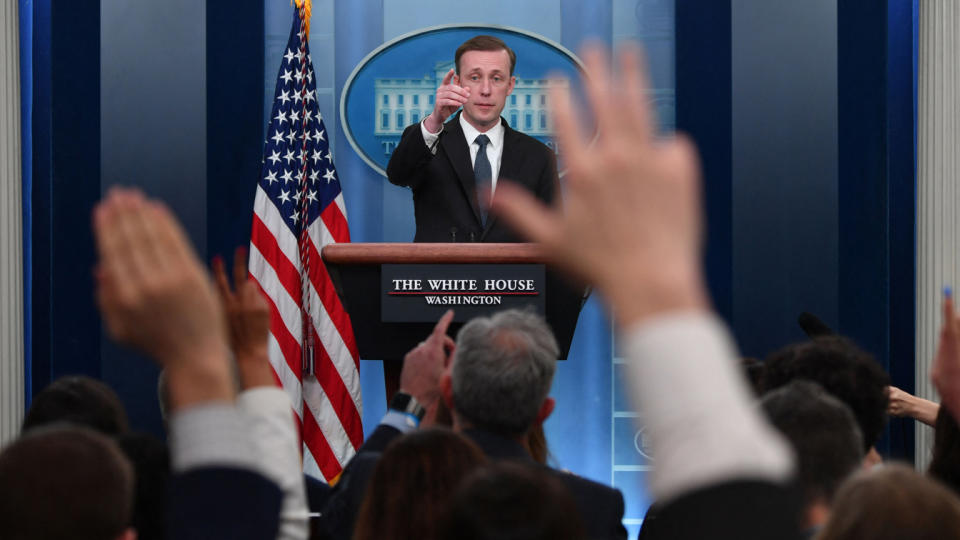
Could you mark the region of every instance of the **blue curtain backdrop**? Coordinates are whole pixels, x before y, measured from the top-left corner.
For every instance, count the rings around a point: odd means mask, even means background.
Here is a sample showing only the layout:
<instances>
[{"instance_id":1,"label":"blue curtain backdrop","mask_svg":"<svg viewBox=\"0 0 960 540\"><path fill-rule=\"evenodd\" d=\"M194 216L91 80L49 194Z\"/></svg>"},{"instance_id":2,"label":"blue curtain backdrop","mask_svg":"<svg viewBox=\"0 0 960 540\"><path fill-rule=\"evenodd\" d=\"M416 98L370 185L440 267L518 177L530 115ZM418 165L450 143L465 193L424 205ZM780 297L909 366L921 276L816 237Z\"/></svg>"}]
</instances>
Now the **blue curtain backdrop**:
<instances>
[{"instance_id":1,"label":"blue curtain backdrop","mask_svg":"<svg viewBox=\"0 0 960 540\"><path fill-rule=\"evenodd\" d=\"M30 195L32 191L33 139L32 135L33 83L33 0L19 0L19 41L22 151L21 156L22 171L23 215L23 226L24 326L24 345L25 367L24 373L25 397L28 404L32 399L32 313L32 241L32 203Z\"/></svg>"}]
</instances>

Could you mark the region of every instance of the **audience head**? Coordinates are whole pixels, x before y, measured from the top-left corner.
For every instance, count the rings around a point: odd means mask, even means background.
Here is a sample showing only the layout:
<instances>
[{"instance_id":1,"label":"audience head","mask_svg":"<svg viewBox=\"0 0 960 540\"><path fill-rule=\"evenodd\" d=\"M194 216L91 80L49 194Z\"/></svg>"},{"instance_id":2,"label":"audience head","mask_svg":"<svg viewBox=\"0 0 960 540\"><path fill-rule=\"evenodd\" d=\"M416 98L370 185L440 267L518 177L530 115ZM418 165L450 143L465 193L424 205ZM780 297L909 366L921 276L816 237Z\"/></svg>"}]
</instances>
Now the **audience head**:
<instances>
[{"instance_id":1,"label":"audience head","mask_svg":"<svg viewBox=\"0 0 960 540\"><path fill-rule=\"evenodd\" d=\"M114 391L101 381L85 376L64 376L54 381L35 396L26 414L22 428L22 434L35 427L60 422L65 422L88 427L105 434L114 436L127 432L128 424L125 410L120 400Z\"/></svg>"},{"instance_id":2,"label":"audience head","mask_svg":"<svg viewBox=\"0 0 960 540\"><path fill-rule=\"evenodd\" d=\"M815 505L829 506L837 489L846 478L857 470L863 459L863 447L859 428L850 409L815 383L803 380L796 380L765 395L760 403L772 424L789 440L795 451L798 463L798 479L803 492L808 511ZM817 525L823 519L813 518L809 513L807 526Z\"/></svg>"},{"instance_id":3,"label":"audience head","mask_svg":"<svg viewBox=\"0 0 960 540\"><path fill-rule=\"evenodd\" d=\"M104 435L87 428L62 424L33 429L11 444L0 455L0 537L7 539L34 539L109 540L132 537L130 526L134 479L131 466L115 443Z\"/></svg>"},{"instance_id":4,"label":"audience head","mask_svg":"<svg viewBox=\"0 0 960 540\"><path fill-rule=\"evenodd\" d=\"M529 311L506 310L489 317L479 317L472 320L459 331L451 375L451 388L447 388L455 417L477 427L505 435L520 436L537 421L545 419L552 409L553 402L548 397L559 351L555 338L542 317Z\"/></svg>"},{"instance_id":5,"label":"audience head","mask_svg":"<svg viewBox=\"0 0 960 540\"><path fill-rule=\"evenodd\" d=\"M943 483L956 493L960 493L960 427L946 407L940 406L935 423L933 454L928 471L929 475Z\"/></svg>"},{"instance_id":6,"label":"audience head","mask_svg":"<svg viewBox=\"0 0 960 540\"><path fill-rule=\"evenodd\" d=\"M586 538L576 505L566 487L542 468L509 462L501 462L475 471L461 485L452 501L449 514L444 521L441 538L464 540L578 540Z\"/></svg>"},{"instance_id":7,"label":"audience head","mask_svg":"<svg viewBox=\"0 0 960 540\"><path fill-rule=\"evenodd\" d=\"M462 436L446 429L437 428L412 432L393 441L383 453L372 474L366 494L357 518L353 540L372 540L382 538L430 540L436 538L438 524L459 482L470 472L487 461L485 456L476 445Z\"/></svg>"},{"instance_id":8,"label":"audience head","mask_svg":"<svg viewBox=\"0 0 960 540\"><path fill-rule=\"evenodd\" d=\"M893 464L859 472L845 483L836 494L831 515L817 540L932 540L960 538L960 504L954 494L941 485L904 465Z\"/></svg>"},{"instance_id":9,"label":"audience head","mask_svg":"<svg viewBox=\"0 0 960 540\"><path fill-rule=\"evenodd\" d=\"M788 346L774 353L766 360L763 376L763 389L768 391L781 387L796 379L804 379L816 382L828 392L850 407L860 428L865 452L874 446L881 434L885 423L888 398L889 375L874 361L872 356L862 350L849 340L838 336L827 336Z\"/></svg>"},{"instance_id":10,"label":"audience head","mask_svg":"<svg viewBox=\"0 0 960 540\"><path fill-rule=\"evenodd\" d=\"M154 436L146 433L129 433L119 436L118 445L129 460L134 470L134 503L132 517L132 524L137 533L137 540L161 540L165 538L166 503L168 480L170 475L169 454L165 443Z\"/></svg>"}]
</instances>

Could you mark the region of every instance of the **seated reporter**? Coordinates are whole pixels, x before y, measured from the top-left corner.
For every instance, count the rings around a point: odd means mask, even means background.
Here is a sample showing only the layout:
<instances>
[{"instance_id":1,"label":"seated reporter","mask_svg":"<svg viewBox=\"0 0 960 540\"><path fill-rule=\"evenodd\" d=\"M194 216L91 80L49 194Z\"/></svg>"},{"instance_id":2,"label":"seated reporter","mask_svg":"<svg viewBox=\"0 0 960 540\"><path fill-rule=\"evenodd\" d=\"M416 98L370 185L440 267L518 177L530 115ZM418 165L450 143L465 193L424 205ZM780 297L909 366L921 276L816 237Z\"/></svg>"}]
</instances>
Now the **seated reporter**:
<instances>
[{"instance_id":1,"label":"seated reporter","mask_svg":"<svg viewBox=\"0 0 960 540\"><path fill-rule=\"evenodd\" d=\"M544 421L553 410L554 400L548 395L555 369L558 347L550 329L539 315L521 310L506 310L488 317L477 317L460 329L455 345L445 333L454 313L449 310L437 324L431 336L406 356L400 379L400 390L384 420L367 440L356 457L350 462L323 512L323 518L331 538L349 538L353 530L357 504L370 486L366 480L380 459L380 452L394 439L417 428L418 421L432 422L442 401L452 414L454 431L461 433L476 444L490 460L517 462L541 469L561 482L573 498L588 538L626 538L626 531L622 524L624 505L622 494L616 489L567 473L545 467L535 462L523 444L531 427Z\"/></svg>"}]
</instances>

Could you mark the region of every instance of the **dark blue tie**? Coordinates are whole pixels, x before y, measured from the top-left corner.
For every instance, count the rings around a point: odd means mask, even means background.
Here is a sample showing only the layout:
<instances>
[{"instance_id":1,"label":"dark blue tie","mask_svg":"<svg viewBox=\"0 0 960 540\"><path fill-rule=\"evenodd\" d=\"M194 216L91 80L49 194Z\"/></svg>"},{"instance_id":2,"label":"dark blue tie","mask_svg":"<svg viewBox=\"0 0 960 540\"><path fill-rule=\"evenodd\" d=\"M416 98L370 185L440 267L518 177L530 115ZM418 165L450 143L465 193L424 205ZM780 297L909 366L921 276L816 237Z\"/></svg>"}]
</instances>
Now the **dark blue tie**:
<instances>
[{"instance_id":1,"label":"dark blue tie","mask_svg":"<svg viewBox=\"0 0 960 540\"><path fill-rule=\"evenodd\" d=\"M482 223L485 225L487 217L487 212L491 195L492 175L492 169L486 153L486 146L490 142L488 136L481 134L476 137L475 142L479 147L474 164L474 171L476 184L478 205L480 210Z\"/></svg>"}]
</instances>

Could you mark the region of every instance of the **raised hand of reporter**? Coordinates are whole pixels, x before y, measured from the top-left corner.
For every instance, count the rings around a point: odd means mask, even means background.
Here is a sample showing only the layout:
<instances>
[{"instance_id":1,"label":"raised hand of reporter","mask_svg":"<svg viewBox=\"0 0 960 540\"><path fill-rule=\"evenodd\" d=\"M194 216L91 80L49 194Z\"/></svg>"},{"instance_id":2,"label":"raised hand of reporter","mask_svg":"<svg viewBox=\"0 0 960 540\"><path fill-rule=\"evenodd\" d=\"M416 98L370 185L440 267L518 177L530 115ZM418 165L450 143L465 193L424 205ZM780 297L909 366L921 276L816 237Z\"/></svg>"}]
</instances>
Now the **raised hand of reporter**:
<instances>
[{"instance_id":1,"label":"raised hand of reporter","mask_svg":"<svg viewBox=\"0 0 960 540\"><path fill-rule=\"evenodd\" d=\"M231 285L221 258L215 258L212 265L215 280L226 318L226 323L229 331L230 345L237 363L241 384L244 389L260 386L275 386L272 370L269 364L268 345L270 322L270 310L266 300L261 293L256 283L248 277L246 260L247 252L244 248L236 248L232 272L233 286Z\"/></svg>"},{"instance_id":2,"label":"raised hand of reporter","mask_svg":"<svg viewBox=\"0 0 960 540\"><path fill-rule=\"evenodd\" d=\"M699 165L694 147L686 138L679 136L664 140L655 138L655 117L650 109L646 83L637 49L625 48L619 53L619 68L612 72L600 48L592 47L583 54L589 76L585 81L589 103L600 135L594 145L578 120L569 96L555 85L551 95L555 129L568 169L563 207L547 208L522 189L505 182L498 184L492 208L527 238L544 245L554 262L597 286L611 304L619 321L625 325L664 311L693 308L704 309L707 304L700 264L701 224Z\"/></svg>"},{"instance_id":3,"label":"raised hand of reporter","mask_svg":"<svg viewBox=\"0 0 960 540\"><path fill-rule=\"evenodd\" d=\"M183 230L165 206L145 198L136 190L114 188L95 208L93 218L94 233L99 257L96 273L98 303L109 334L115 340L143 351L166 369L169 385L171 410L202 401L232 400L235 394L231 378L223 314L212 283L192 249Z\"/></svg>"},{"instance_id":4,"label":"raised hand of reporter","mask_svg":"<svg viewBox=\"0 0 960 540\"><path fill-rule=\"evenodd\" d=\"M942 310L942 323L937 352L931 370L930 378L942 399L941 405L946 406L948 411L956 418L960 418L960 322L955 311L952 296L948 295L943 299Z\"/></svg>"},{"instance_id":5,"label":"raised hand of reporter","mask_svg":"<svg viewBox=\"0 0 960 540\"><path fill-rule=\"evenodd\" d=\"M439 320L428 338L406 354L400 377L400 383L399 390L414 396L427 412L425 419L432 419L441 396L440 383L441 377L450 364L455 347L455 343L446 333L454 314L453 310L448 310Z\"/></svg>"}]
</instances>

